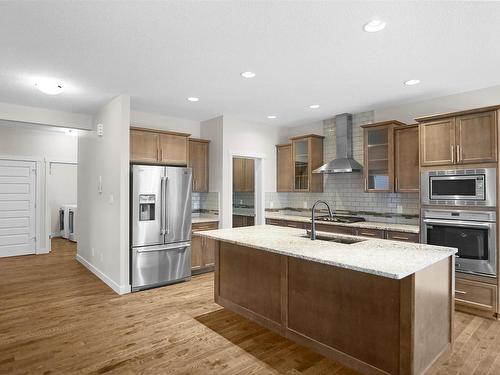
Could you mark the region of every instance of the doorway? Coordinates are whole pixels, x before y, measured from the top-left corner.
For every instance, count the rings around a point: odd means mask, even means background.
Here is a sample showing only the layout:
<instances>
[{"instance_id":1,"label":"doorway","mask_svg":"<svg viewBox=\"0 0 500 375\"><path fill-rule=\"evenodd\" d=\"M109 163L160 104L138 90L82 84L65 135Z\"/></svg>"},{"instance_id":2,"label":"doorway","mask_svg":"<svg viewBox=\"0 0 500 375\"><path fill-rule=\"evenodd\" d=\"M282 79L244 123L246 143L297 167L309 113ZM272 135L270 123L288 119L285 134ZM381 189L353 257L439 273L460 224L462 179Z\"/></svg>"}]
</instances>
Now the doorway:
<instances>
[{"instance_id":1,"label":"doorway","mask_svg":"<svg viewBox=\"0 0 500 375\"><path fill-rule=\"evenodd\" d=\"M233 167L233 171L232 176L233 180L232 199L232 227L234 228L255 225L255 216L256 212L255 207L255 159L244 157L233 157L232 163Z\"/></svg>"}]
</instances>

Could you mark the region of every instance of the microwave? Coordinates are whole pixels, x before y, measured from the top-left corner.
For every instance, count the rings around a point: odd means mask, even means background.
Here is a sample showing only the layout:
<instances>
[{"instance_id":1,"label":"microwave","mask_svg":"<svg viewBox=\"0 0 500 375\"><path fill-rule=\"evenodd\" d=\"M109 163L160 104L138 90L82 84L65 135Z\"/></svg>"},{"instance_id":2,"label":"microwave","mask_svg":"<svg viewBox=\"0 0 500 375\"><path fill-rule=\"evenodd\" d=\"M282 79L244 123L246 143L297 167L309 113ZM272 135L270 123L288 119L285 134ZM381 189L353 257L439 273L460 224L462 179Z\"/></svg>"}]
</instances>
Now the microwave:
<instances>
[{"instance_id":1,"label":"microwave","mask_svg":"<svg viewBox=\"0 0 500 375\"><path fill-rule=\"evenodd\" d=\"M481 169L466 169L446 170L424 171L421 175L421 200L423 205L461 206L482 207L496 207L496 168L483 168Z\"/></svg>"}]
</instances>

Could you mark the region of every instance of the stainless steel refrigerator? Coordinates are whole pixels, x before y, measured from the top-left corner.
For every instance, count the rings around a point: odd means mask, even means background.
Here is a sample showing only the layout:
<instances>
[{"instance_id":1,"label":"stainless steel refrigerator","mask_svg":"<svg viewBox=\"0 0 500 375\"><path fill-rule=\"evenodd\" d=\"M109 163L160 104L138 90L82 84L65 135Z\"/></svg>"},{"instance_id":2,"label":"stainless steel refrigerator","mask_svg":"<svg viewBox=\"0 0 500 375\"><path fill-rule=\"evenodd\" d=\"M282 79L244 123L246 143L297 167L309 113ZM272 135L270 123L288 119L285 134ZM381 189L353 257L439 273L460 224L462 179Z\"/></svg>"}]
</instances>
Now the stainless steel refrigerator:
<instances>
[{"instance_id":1,"label":"stainless steel refrigerator","mask_svg":"<svg viewBox=\"0 0 500 375\"><path fill-rule=\"evenodd\" d=\"M191 279L191 191L192 173L191 168L141 165L131 165L131 174L131 283L132 291L136 291Z\"/></svg>"}]
</instances>

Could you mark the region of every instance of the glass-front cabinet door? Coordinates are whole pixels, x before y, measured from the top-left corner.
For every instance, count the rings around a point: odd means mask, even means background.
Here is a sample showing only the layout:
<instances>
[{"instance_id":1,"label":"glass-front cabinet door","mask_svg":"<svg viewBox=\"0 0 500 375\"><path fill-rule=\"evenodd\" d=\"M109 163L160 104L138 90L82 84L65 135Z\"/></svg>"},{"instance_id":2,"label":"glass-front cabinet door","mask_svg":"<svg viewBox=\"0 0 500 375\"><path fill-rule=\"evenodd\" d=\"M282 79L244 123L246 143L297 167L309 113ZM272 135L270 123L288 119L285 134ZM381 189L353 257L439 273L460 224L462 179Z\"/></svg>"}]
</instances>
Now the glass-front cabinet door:
<instances>
[{"instance_id":1,"label":"glass-front cabinet door","mask_svg":"<svg viewBox=\"0 0 500 375\"><path fill-rule=\"evenodd\" d=\"M364 127L364 155L365 191L394 191L394 170L393 147L393 125L381 125L379 126L370 126Z\"/></svg>"},{"instance_id":2,"label":"glass-front cabinet door","mask_svg":"<svg viewBox=\"0 0 500 375\"><path fill-rule=\"evenodd\" d=\"M293 160L294 164L294 190L308 190L309 186L309 144L308 139L302 139L294 142L294 156Z\"/></svg>"}]
</instances>

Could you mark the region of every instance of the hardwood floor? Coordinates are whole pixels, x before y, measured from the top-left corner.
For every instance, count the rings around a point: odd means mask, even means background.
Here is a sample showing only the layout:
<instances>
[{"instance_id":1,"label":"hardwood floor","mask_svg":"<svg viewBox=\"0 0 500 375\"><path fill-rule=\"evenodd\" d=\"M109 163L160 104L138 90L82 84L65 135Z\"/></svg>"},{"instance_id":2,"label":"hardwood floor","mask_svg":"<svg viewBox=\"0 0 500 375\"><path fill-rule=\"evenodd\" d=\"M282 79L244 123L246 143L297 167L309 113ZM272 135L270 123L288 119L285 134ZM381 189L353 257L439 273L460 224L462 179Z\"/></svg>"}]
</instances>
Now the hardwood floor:
<instances>
[{"instance_id":1,"label":"hardwood floor","mask_svg":"<svg viewBox=\"0 0 500 375\"><path fill-rule=\"evenodd\" d=\"M163 288L121 296L117 295L75 260L75 244L58 239L53 241L53 250L51 254L0 259L0 374L255 374L323 374L352 375L354 372L228 311L213 303L213 274L207 274L193 277L192 281ZM443 357L430 371L431 375L458 374L500 374L500 323L461 313L456 313L456 339L453 352Z\"/></svg>"}]
</instances>

